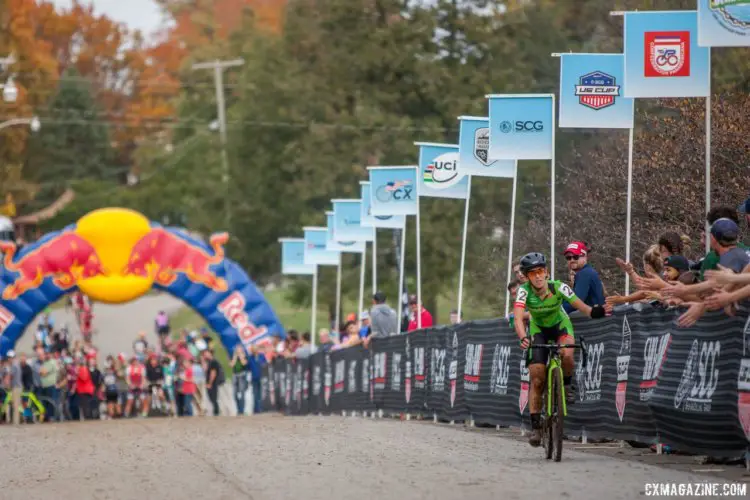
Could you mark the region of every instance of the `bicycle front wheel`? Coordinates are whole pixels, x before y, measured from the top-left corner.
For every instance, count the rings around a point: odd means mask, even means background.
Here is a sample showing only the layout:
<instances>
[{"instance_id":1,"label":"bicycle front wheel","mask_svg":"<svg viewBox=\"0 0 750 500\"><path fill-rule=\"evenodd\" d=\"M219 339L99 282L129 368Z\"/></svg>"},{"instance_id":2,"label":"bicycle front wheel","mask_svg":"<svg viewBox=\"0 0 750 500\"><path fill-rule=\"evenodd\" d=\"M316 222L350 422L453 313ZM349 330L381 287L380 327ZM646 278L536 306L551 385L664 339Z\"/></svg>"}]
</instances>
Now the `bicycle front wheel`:
<instances>
[{"instance_id":1,"label":"bicycle front wheel","mask_svg":"<svg viewBox=\"0 0 750 500\"><path fill-rule=\"evenodd\" d=\"M562 369L558 367L553 370L552 382L553 414L551 425L552 444L554 449L554 462L560 462L562 454L563 432L564 427L563 392Z\"/></svg>"},{"instance_id":2,"label":"bicycle front wheel","mask_svg":"<svg viewBox=\"0 0 750 500\"><path fill-rule=\"evenodd\" d=\"M550 399L547 394L548 389L546 386L543 393L542 407L543 411L542 412L543 419L542 426L542 440L545 452L545 456L547 460L551 460L553 453L553 446L552 425L554 417L553 413L548 410L551 403ZM551 383L551 380L546 383Z\"/></svg>"}]
</instances>

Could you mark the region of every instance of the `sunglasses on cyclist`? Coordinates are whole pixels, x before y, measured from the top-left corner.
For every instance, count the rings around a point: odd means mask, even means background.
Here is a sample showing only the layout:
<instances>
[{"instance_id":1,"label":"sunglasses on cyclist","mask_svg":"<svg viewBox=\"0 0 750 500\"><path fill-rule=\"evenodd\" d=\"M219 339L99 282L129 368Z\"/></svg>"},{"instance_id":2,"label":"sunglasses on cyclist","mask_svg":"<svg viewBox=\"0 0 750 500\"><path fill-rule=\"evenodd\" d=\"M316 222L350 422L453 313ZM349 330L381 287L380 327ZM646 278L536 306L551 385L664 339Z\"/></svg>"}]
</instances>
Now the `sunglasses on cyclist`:
<instances>
[{"instance_id":1,"label":"sunglasses on cyclist","mask_svg":"<svg viewBox=\"0 0 750 500\"><path fill-rule=\"evenodd\" d=\"M527 274L528 277L531 278L539 276L546 276L546 269L542 268L537 268L529 271Z\"/></svg>"},{"instance_id":2,"label":"sunglasses on cyclist","mask_svg":"<svg viewBox=\"0 0 750 500\"><path fill-rule=\"evenodd\" d=\"M573 261L578 261L580 258L580 256L576 255L566 255L565 258L568 261L575 260Z\"/></svg>"}]
</instances>

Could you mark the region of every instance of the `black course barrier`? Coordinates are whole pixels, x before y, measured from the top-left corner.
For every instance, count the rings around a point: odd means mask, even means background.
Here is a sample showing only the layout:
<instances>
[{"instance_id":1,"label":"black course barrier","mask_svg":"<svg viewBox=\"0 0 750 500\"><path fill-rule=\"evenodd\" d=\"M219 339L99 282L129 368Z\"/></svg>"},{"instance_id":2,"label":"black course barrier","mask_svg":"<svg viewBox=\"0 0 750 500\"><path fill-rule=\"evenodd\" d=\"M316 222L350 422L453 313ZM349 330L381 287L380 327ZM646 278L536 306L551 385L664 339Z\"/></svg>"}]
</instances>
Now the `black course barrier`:
<instances>
[{"instance_id":1,"label":"black course barrier","mask_svg":"<svg viewBox=\"0 0 750 500\"><path fill-rule=\"evenodd\" d=\"M722 457L737 457L746 451L750 442L750 317L745 309L732 318L722 313L708 313L691 328L677 328L678 311L639 305L618 310L612 316L595 321L572 314L576 337L587 343L587 363L585 367L577 350L575 378L578 396L565 422L567 435L663 443L684 451ZM455 421L472 419L478 423L508 426L528 426L529 376L516 335L505 319L495 319L432 328L373 341L370 349L355 347L327 353L318 352L305 360L277 359L264 367L261 388L263 408L294 415L382 411L389 413L409 413Z\"/></svg>"}]
</instances>

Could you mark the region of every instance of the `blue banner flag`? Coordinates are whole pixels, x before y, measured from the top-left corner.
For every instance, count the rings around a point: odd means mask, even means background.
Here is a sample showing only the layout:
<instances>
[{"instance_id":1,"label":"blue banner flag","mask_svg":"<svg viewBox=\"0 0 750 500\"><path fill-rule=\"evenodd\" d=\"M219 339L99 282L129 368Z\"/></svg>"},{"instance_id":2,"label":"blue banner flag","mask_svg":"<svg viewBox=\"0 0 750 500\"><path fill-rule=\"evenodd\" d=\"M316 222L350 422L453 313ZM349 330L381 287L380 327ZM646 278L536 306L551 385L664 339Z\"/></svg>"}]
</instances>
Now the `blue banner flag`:
<instances>
[{"instance_id":1,"label":"blue banner flag","mask_svg":"<svg viewBox=\"0 0 750 500\"><path fill-rule=\"evenodd\" d=\"M418 211L418 199L417 166L382 167L378 166L376 167L368 167L370 177L371 189L370 198L372 215L376 216L381 215L416 215Z\"/></svg>"},{"instance_id":2,"label":"blue banner flag","mask_svg":"<svg viewBox=\"0 0 750 500\"><path fill-rule=\"evenodd\" d=\"M371 212L371 185L369 181L360 181L361 193L361 225L365 227L399 229L403 229L405 226L406 217L402 215L385 215L373 216Z\"/></svg>"},{"instance_id":3,"label":"blue banner flag","mask_svg":"<svg viewBox=\"0 0 750 500\"><path fill-rule=\"evenodd\" d=\"M337 266L340 261L340 252L332 251L327 249L327 228L323 227L304 227L304 241L305 245L304 252L304 263L310 265L318 265Z\"/></svg>"},{"instance_id":4,"label":"blue banner flag","mask_svg":"<svg viewBox=\"0 0 750 500\"><path fill-rule=\"evenodd\" d=\"M554 115L554 96L550 94L529 94L525 95L488 95L489 101L489 109L490 137L488 154L490 159L521 160L551 160L554 152L553 137L553 132L555 124Z\"/></svg>"},{"instance_id":5,"label":"blue banner flag","mask_svg":"<svg viewBox=\"0 0 750 500\"><path fill-rule=\"evenodd\" d=\"M301 238L282 238L278 240L282 246L282 258L281 262L282 270L282 274L287 275L311 275L315 274L315 266L306 264L304 259L305 253L305 240Z\"/></svg>"},{"instance_id":6,"label":"blue banner flag","mask_svg":"<svg viewBox=\"0 0 750 500\"><path fill-rule=\"evenodd\" d=\"M668 11L666 12L627 12L624 17L625 79L623 84L624 96L635 98L705 97L710 96L710 48L698 46L698 17L696 11Z\"/></svg>"},{"instance_id":7,"label":"blue banner flag","mask_svg":"<svg viewBox=\"0 0 750 500\"><path fill-rule=\"evenodd\" d=\"M466 175L490 177L513 178L516 170L516 160L499 160L489 159L489 117L480 117L462 116L458 118L460 122L459 139L459 162L462 172Z\"/></svg>"},{"instance_id":8,"label":"blue banner flag","mask_svg":"<svg viewBox=\"0 0 750 500\"><path fill-rule=\"evenodd\" d=\"M373 240L375 230L371 227L363 227L361 224L361 200L352 199L350 200L332 200L334 216L333 219L333 235L335 240L341 242L369 242Z\"/></svg>"},{"instance_id":9,"label":"blue banner flag","mask_svg":"<svg viewBox=\"0 0 750 500\"><path fill-rule=\"evenodd\" d=\"M727 47L750 46L750 0L698 0L698 45L705 47Z\"/></svg>"},{"instance_id":10,"label":"blue banner flag","mask_svg":"<svg viewBox=\"0 0 750 500\"><path fill-rule=\"evenodd\" d=\"M561 62L559 128L602 128L625 129L633 128L634 120L634 99L623 97L622 84L624 77L624 56L620 54L561 54Z\"/></svg>"},{"instance_id":11,"label":"blue banner flag","mask_svg":"<svg viewBox=\"0 0 750 500\"><path fill-rule=\"evenodd\" d=\"M326 250L335 251L345 253L364 253L366 250L366 242L362 241L358 242L354 241L336 241L334 238L334 211L327 211L326 213L327 221L327 231Z\"/></svg>"},{"instance_id":12,"label":"blue banner flag","mask_svg":"<svg viewBox=\"0 0 750 500\"><path fill-rule=\"evenodd\" d=\"M419 196L461 199L466 199L468 195L468 185L469 177L465 175L461 168L459 160L459 149L458 145L426 143L414 143L420 148L419 155L419 179L420 183Z\"/></svg>"}]
</instances>

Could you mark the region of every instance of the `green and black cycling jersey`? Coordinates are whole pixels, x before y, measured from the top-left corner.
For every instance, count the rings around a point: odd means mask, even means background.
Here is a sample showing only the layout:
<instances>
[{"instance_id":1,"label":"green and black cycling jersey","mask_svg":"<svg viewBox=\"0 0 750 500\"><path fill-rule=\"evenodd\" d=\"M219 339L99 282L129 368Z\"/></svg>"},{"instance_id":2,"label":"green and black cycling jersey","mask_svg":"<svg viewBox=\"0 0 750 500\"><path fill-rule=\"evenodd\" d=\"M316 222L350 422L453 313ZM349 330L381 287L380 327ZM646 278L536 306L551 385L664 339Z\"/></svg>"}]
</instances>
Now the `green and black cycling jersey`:
<instances>
[{"instance_id":1,"label":"green and black cycling jersey","mask_svg":"<svg viewBox=\"0 0 750 500\"><path fill-rule=\"evenodd\" d=\"M562 308L563 302L572 303L578 299L572 289L565 283L555 280L548 280L548 292L545 298L538 297L529 281L519 287L515 301L515 307L524 307L530 314L529 336L532 336L542 330L558 326L560 330L566 331L572 336L573 328L567 313Z\"/></svg>"}]
</instances>

